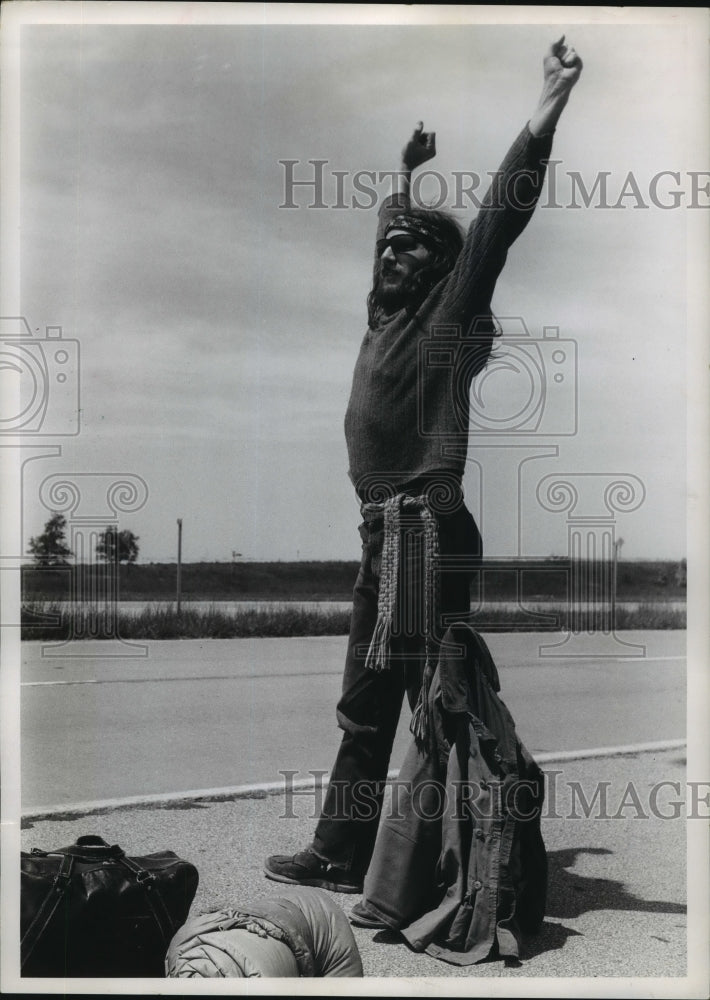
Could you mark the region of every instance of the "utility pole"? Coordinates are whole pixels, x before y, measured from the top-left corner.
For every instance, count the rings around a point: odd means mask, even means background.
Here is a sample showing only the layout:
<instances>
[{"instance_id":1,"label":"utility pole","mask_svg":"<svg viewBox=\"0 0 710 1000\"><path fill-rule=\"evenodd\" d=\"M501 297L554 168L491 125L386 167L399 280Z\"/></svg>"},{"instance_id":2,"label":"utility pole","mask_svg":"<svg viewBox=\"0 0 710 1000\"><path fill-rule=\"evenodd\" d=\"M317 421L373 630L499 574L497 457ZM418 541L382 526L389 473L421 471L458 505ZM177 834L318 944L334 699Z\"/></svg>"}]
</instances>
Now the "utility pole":
<instances>
[{"instance_id":1,"label":"utility pole","mask_svg":"<svg viewBox=\"0 0 710 1000\"><path fill-rule=\"evenodd\" d=\"M180 615L181 609L181 574L182 552L182 518L177 518L178 534L177 570L177 614Z\"/></svg>"}]
</instances>

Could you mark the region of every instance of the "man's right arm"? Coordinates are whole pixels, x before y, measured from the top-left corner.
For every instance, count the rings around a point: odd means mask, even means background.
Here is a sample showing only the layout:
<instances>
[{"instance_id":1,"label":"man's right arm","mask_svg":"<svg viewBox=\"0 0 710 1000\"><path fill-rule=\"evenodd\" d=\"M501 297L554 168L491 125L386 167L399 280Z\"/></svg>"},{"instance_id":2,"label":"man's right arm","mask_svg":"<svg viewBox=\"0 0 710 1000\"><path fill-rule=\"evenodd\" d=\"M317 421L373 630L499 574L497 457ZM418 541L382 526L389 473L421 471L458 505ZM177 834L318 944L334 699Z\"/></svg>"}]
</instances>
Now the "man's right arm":
<instances>
[{"instance_id":1,"label":"man's right arm","mask_svg":"<svg viewBox=\"0 0 710 1000\"><path fill-rule=\"evenodd\" d=\"M396 192L408 200L409 196L412 171L431 159L436 155L436 136L434 132L424 133L422 122L418 122L413 134L403 149L400 170L397 176Z\"/></svg>"},{"instance_id":2,"label":"man's right arm","mask_svg":"<svg viewBox=\"0 0 710 1000\"><path fill-rule=\"evenodd\" d=\"M408 211L410 207L411 176L414 169L436 156L435 133L423 131L423 123L419 121L410 139L402 150L400 169L394 174L393 194L382 202L378 217L377 240L381 239L390 221L397 215Z\"/></svg>"}]
</instances>

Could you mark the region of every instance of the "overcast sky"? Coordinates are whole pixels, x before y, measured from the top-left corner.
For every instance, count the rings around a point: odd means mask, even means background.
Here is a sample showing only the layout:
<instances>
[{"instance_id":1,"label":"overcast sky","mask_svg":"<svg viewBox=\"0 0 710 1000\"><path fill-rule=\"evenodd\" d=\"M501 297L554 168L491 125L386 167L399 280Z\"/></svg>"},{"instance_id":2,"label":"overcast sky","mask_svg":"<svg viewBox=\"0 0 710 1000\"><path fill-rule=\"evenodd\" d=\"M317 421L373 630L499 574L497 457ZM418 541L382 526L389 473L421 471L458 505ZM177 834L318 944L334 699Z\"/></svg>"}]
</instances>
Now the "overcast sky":
<instances>
[{"instance_id":1,"label":"overcast sky","mask_svg":"<svg viewBox=\"0 0 710 1000\"><path fill-rule=\"evenodd\" d=\"M549 381L545 436L502 437L503 448L472 439L466 498L482 525L487 555L567 553L567 515L543 510L536 498L537 483L549 474L586 473L588 483L625 473L642 481L646 497L636 512L617 515L625 558L680 558L685 555L686 441L687 240L692 171L707 170L695 143L702 112L687 62L687 25L582 24L413 26L113 25L25 25L22 30L20 83L21 285L18 310L41 335L45 325L57 325L81 347L81 434L61 440L62 456L26 466L24 545L49 515L38 500L40 482L52 473L131 473L144 478L150 493L145 507L120 522L140 537L141 561L175 560L176 518L184 519L184 560L229 560L234 550L252 559L359 558L358 508L348 475L343 425L352 371L364 330L377 208L311 209L312 192L296 191L297 209L284 209L285 159L297 160L296 177L312 176L311 159L326 159L324 199L336 203L334 171L344 171L344 201L350 202L355 171L396 169L401 147L419 118L437 133L438 157L429 165L447 179L452 206L454 171L493 171L537 104L546 47L564 31L584 59L585 68L555 135L557 203L545 187L541 206L511 253L492 304L499 317L522 316L535 340L548 325L577 344L578 430L573 436L554 436L574 402ZM608 203L619 208L569 208L572 170L591 188L600 171L607 171ZM510 371L494 368L479 390L494 413L525 390ZM680 180L661 178L655 200L672 205L672 189L683 190L682 204L671 210L652 203L649 188L660 171L680 172ZM625 181L632 171L645 208ZM455 213L466 225L476 211L469 207Z\"/></svg>"}]
</instances>

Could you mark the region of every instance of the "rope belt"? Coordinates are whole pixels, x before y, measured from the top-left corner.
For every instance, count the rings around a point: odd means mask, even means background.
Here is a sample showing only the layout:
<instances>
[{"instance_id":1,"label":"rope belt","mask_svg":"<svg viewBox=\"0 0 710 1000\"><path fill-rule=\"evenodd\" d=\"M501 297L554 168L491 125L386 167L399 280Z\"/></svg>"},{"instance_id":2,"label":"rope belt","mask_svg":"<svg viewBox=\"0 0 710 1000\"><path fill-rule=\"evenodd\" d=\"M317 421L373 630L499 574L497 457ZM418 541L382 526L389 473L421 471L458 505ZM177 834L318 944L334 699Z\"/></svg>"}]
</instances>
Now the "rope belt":
<instances>
[{"instance_id":1,"label":"rope belt","mask_svg":"<svg viewBox=\"0 0 710 1000\"><path fill-rule=\"evenodd\" d=\"M439 601L437 563L439 552L438 524L425 495L413 497L405 494L398 494L381 503L369 503L362 506L363 514L383 514L384 525L377 621L365 662L366 669L379 671L391 669L391 643L399 590L400 546L403 509L417 514L424 528L424 608L425 664L419 697L413 713L410 729L418 742L426 742L428 734L428 715L427 710L428 688L436 667L436 650L434 640L434 631Z\"/></svg>"}]
</instances>

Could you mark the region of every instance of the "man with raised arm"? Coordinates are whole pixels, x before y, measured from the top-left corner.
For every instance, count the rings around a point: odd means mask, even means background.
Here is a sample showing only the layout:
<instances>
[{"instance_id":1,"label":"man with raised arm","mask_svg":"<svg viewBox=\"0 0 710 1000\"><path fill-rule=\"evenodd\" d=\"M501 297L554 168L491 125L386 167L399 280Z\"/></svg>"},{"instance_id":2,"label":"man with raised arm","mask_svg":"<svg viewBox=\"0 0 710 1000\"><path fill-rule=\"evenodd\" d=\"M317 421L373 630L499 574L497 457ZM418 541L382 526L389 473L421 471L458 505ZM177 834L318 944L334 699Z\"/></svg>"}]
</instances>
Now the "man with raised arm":
<instances>
[{"instance_id":1,"label":"man with raised arm","mask_svg":"<svg viewBox=\"0 0 710 1000\"><path fill-rule=\"evenodd\" d=\"M581 60L561 37L545 55L543 89L537 108L511 147L466 235L448 214L411 206L409 196L411 172L435 156L435 137L419 123L403 152L397 191L380 207L373 284L368 300L368 327L355 368L345 425L351 477L362 505L362 562L354 590L351 627L337 720L344 733L312 844L293 856L275 855L266 860L265 875L273 880L346 892L359 892L373 851L390 757L405 691L413 711L411 728L418 740L427 741L426 692L435 666L442 625L468 613L470 572L481 557L481 539L474 520L463 503L462 480L465 465L470 381L488 361L496 332L490 302L509 249L527 225L540 194L555 127L582 70ZM447 356L422 363L422 345L445 328Z\"/></svg>"}]
</instances>

